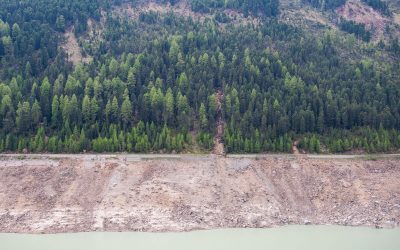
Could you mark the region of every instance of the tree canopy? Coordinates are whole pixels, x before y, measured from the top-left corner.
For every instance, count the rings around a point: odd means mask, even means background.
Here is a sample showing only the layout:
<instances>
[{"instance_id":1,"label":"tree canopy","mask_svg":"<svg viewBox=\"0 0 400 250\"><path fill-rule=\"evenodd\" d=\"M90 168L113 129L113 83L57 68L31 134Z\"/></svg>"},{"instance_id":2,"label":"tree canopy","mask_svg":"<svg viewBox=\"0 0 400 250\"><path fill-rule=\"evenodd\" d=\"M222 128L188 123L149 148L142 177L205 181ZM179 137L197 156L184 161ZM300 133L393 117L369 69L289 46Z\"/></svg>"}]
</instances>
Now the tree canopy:
<instances>
[{"instance_id":1,"label":"tree canopy","mask_svg":"<svg viewBox=\"0 0 400 250\"><path fill-rule=\"evenodd\" d=\"M293 141L298 140L302 149L318 154L322 149L331 152L343 152L360 148L370 152L388 152L400 148L400 66L398 41L387 47L369 45L370 54L386 54L391 56L375 60L359 51L364 42L352 40L335 31L327 31L322 34L310 34L302 29L281 22L275 17L278 13L278 1L233 1L190 1L195 11L205 12L232 7L249 15L262 16L259 24L244 23L236 26L228 21L222 26L217 16L201 21L168 13L160 14L152 12L142 13L138 19L128 19L115 15L107 15L104 25L104 36L97 48L91 51L92 62L72 66L60 45L61 33L73 26L78 37L86 32L87 19L100 20L100 9L108 10L119 1L52 1L48 0L22 1L5 0L0 3L0 151L61 152L80 152L84 151L107 152L125 151L132 152L179 152L190 151L198 145L205 153L211 150L220 118L225 125L223 139L227 152L291 152ZM342 28L366 41L367 31L353 23L343 22ZM357 61L342 55L346 46L357 54Z\"/></svg>"}]
</instances>

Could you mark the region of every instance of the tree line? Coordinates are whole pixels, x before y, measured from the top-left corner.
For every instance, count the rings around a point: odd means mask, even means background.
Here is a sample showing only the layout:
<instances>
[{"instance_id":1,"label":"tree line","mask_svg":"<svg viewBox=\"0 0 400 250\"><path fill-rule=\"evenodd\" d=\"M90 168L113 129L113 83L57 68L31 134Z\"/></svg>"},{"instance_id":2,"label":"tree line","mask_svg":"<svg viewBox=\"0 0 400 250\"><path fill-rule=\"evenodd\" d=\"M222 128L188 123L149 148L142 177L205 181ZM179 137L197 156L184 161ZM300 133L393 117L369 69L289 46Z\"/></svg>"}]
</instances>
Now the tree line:
<instances>
[{"instance_id":1,"label":"tree line","mask_svg":"<svg viewBox=\"0 0 400 250\"><path fill-rule=\"evenodd\" d=\"M348 0L304 0L304 2L309 4L314 7L317 8L325 10L333 10L339 7L344 5L347 1Z\"/></svg>"},{"instance_id":2,"label":"tree line","mask_svg":"<svg viewBox=\"0 0 400 250\"><path fill-rule=\"evenodd\" d=\"M372 35L371 31L367 30L365 26L365 24L356 23L356 22L350 20L346 20L342 18L339 23L339 25L340 29L351 34L354 34L358 39L362 39L363 41L368 42L371 40Z\"/></svg>"},{"instance_id":3,"label":"tree line","mask_svg":"<svg viewBox=\"0 0 400 250\"><path fill-rule=\"evenodd\" d=\"M382 13L383 15L390 16L392 15L392 13L387 2L386 1L378 0L362 0L362 2L363 2L370 6L374 9Z\"/></svg>"},{"instance_id":4,"label":"tree line","mask_svg":"<svg viewBox=\"0 0 400 250\"><path fill-rule=\"evenodd\" d=\"M279 12L279 0L190 0L191 6L193 11L207 13L212 11L216 9L221 9L226 8L235 9L239 10L243 12L245 16L250 15L271 17L273 16L277 16Z\"/></svg>"}]
</instances>

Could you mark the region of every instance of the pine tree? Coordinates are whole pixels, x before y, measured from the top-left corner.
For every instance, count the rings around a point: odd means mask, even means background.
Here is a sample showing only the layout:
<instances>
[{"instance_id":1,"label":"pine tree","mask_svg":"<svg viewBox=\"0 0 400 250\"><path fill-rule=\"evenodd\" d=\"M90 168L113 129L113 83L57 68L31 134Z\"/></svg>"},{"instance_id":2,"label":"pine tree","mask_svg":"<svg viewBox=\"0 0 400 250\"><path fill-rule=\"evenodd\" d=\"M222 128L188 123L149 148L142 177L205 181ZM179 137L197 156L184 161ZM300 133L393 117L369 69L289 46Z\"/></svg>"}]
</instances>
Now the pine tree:
<instances>
[{"instance_id":1,"label":"pine tree","mask_svg":"<svg viewBox=\"0 0 400 250\"><path fill-rule=\"evenodd\" d=\"M118 76L119 63L118 62L115 58L113 58L110 63L109 66L109 73L113 76Z\"/></svg>"},{"instance_id":2,"label":"pine tree","mask_svg":"<svg viewBox=\"0 0 400 250\"><path fill-rule=\"evenodd\" d=\"M206 109L204 103L201 103L199 111L199 114L200 126L203 130L208 128L208 121L206 113Z\"/></svg>"},{"instance_id":3,"label":"pine tree","mask_svg":"<svg viewBox=\"0 0 400 250\"><path fill-rule=\"evenodd\" d=\"M47 77L45 77L40 87L40 100L41 110L43 111L43 115L49 119L50 119L50 115L51 105L50 101L51 93L51 86Z\"/></svg>"},{"instance_id":4,"label":"pine tree","mask_svg":"<svg viewBox=\"0 0 400 250\"><path fill-rule=\"evenodd\" d=\"M129 94L128 89L125 89L124 96L124 100L121 107L121 116L123 123L125 127L128 126L132 119L132 113L133 115L132 108L132 104L129 98Z\"/></svg>"},{"instance_id":5,"label":"pine tree","mask_svg":"<svg viewBox=\"0 0 400 250\"><path fill-rule=\"evenodd\" d=\"M21 132L19 133L26 134L30 130L32 122L31 119L31 110L29 102L18 103L18 108L16 112L17 118L16 116L16 121L17 129Z\"/></svg>"},{"instance_id":6,"label":"pine tree","mask_svg":"<svg viewBox=\"0 0 400 250\"><path fill-rule=\"evenodd\" d=\"M115 95L111 103L111 122L116 123L119 121L119 106L117 98L116 99Z\"/></svg>"},{"instance_id":7,"label":"pine tree","mask_svg":"<svg viewBox=\"0 0 400 250\"><path fill-rule=\"evenodd\" d=\"M165 103L164 108L165 106L164 115L164 122L167 124L172 125L173 123L174 111L175 107L174 98L171 88L168 88L168 89L165 96Z\"/></svg>"},{"instance_id":8,"label":"pine tree","mask_svg":"<svg viewBox=\"0 0 400 250\"><path fill-rule=\"evenodd\" d=\"M96 96L94 96L91 100L90 104L90 108L91 118L92 122L95 121L98 116L99 108L99 104L98 104Z\"/></svg>"},{"instance_id":9,"label":"pine tree","mask_svg":"<svg viewBox=\"0 0 400 250\"><path fill-rule=\"evenodd\" d=\"M178 121L182 129L188 129L189 121L189 115L190 107L188 103L187 97L183 95L179 92L177 98L178 117Z\"/></svg>"},{"instance_id":10,"label":"pine tree","mask_svg":"<svg viewBox=\"0 0 400 250\"><path fill-rule=\"evenodd\" d=\"M65 19L63 15L61 15L57 17L56 22L56 27L59 31L64 32L65 28Z\"/></svg>"},{"instance_id":11,"label":"pine tree","mask_svg":"<svg viewBox=\"0 0 400 250\"><path fill-rule=\"evenodd\" d=\"M64 90L66 95L70 96L76 93L78 93L81 86L81 84L76 78L71 75L69 75L66 83L65 86Z\"/></svg>"},{"instance_id":12,"label":"pine tree","mask_svg":"<svg viewBox=\"0 0 400 250\"><path fill-rule=\"evenodd\" d=\"M51 119L52 125L54 128L58 126L60 123L60 108L59 99L57 95L56 94L53 98L52 105L52 117Z\"/></svg>"},{"instance_id":13,"label":"pine tree","mask_svg":"<svg viewBox=\"0 0 400 250\"><path fill-rule=\"evenodd\" d=\"M62 95L64 90L63 89L64 76L61 74L60 74L55 81L53 87L53 95L61 96Z\"/></svg>"},{"instance_id":14,"label":"pine tree","mask_svg":"<svg viewBox=\"0 0 400 250\"><path fill-rule=\"evenodd\" d=\"M105 108L105 113L107 121L108 122L112 121L111 120L112 109L111 102L112 101L108 100Z\"/></svg>"},{"instance_id":15,"label":"pine tree","mask_svg":"<svg viewBox=\"0 0 400 250\"><path fill-rule=\"evenodd\" d=\"M43 127L40 127L37 131L37 133L35 137L34 146L34 151L39 152L40 152L44 151L45 147L45 132Z\"/></svg>"},{"instance_id":16,"label":"pine tree","mask_svg":"<svg viewBox=\"0 0 400 250\"><path fill-rule=\"evenodd\" d=\"M212 127L215 122L215 119L217 111L217 101L216 96L217 95L213 94L208 97L208 116L211 124L210 124Z\"/></svg>"},{"instance_id":17,"label":"pine tree","mask_svg":"<svg viewBox=\"0 0 400 250\"><path fill-rule=\"evenodd\" d=\"M70 101L68 96L64 96L63 98L60 98L60 108L62 108L62 116L64 124L68 121L70 121L70 117L72 110L71 111Z\"/></svg>"},{"instance_id":18,"label":"pine tree","mask_svg":"<svg viewBox=\"0 0 400 250\"><path fill-rule=\"evenodd\" d=\"M264 99L263 104L262 115L261 126L263 130L266 130L268 122L267 118L268 114L268 104L267 99Z\"/></svg>"},{"instance_id":19,"label":"pine tree","mask_svg":"<svg viewBox=\"0 0 400 250\"><path fill-rule=\"evenodd\" d=\"M41 121L42 117L42 114L40 106L37 100L36 99L32 106L31 112L32 120L34 126L38 126Z\"/></svg>"},{"instance_id":20,"label":"pine tree","mask_svg":"<svg viewBox=\"0 0 400 250\"><path fill-rule=\"evenodd\" d=\"M135 67L131 67L129 70L128 75L128 79L127 77L129 89L131 91L133 91L135 86L136 86L136 69Z\"/></svg>"},{"instance_id":21,"label":"pine tree","mask_svg":"<svg viewBox=\"0 0 400 250\"><path fill-rule=\"evenodd\" d=\"M91 123L92 118L91 103L90 99L88 95L85 95L82 102L82 114L84 122L88 125Z\"/></svg>"},{"instance_id":22,"label":"pine tree","mask_svg":"<svg viewBox=\"0 0 400 250\"><path fill-rule=\"evenodd\" d=\"M71 113L70 114L70 121L75 125L79 123L80 115L81 114L80 111L79 104L77 98L77 97L74 93L70 101L70 109Z\"/></svg>"},{"instance_id":23,"label":"pine tree","mask_svg":"<svg viewBox=\"0 0 400 250\"><path fill-rule=\"evenodd\" d=\"M6 94L1 101L0 112L0 125L3 129L5 133L9 133L10 132L14 129L15 125L15 112L10 95Z\"/></svg>"}]
</instances>

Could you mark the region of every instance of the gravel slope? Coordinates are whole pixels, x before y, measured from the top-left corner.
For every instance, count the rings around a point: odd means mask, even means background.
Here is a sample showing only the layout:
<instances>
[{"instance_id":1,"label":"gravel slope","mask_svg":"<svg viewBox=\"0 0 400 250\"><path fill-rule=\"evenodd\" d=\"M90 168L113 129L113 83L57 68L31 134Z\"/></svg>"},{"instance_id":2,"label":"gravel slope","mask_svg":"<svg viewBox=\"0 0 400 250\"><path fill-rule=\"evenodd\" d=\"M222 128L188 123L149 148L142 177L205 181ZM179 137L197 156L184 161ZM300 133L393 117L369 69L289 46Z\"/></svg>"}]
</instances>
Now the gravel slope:
<instances>
[{"instance_id":1,"label":"gravel slope","mask_svg":"<svg viewBox=\"0 0 400 250\"><path fill-rule=\"evenodd\" d=\"M321 159L304 156L234 156L230 157L202 156L100 155L38 155L34 156L2 155L0 159L0 232L49 233L92 231L148 231L157 232L240 227L269 227L290 224L327 224L387 227L400 227L400 160L393 157L371 160L360 158L351 159L341 158Z\"/></svg>"}]
</instances>

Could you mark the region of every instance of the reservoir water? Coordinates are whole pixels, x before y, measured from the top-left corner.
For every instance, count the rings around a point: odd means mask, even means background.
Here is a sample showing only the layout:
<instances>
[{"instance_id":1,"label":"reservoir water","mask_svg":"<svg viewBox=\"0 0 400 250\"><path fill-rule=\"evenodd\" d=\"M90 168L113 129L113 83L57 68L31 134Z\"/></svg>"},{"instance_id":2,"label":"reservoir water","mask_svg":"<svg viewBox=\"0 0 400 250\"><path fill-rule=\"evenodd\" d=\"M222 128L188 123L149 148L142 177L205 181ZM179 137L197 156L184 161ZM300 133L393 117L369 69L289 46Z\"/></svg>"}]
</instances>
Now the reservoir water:
<instances>
[{"instance_id":1,"label":"reservoir water","mask_svg":"<svg viewBox=\"0 0 400 250\"><path fill-rule=\"evenodd\" d=\"M269 249L290 250L391 250L400 250L400 229L378 229L357 227L323 226L288 226L269 229L226 229L206 231L200 231L185 233L89 233L42 235L10 234L0 234L0 249L5 250L124 250L224 250L265 250Z\"/></svg>"}]
</instances>

